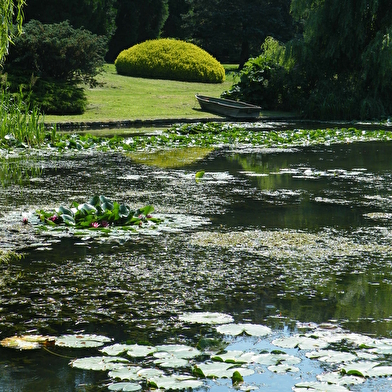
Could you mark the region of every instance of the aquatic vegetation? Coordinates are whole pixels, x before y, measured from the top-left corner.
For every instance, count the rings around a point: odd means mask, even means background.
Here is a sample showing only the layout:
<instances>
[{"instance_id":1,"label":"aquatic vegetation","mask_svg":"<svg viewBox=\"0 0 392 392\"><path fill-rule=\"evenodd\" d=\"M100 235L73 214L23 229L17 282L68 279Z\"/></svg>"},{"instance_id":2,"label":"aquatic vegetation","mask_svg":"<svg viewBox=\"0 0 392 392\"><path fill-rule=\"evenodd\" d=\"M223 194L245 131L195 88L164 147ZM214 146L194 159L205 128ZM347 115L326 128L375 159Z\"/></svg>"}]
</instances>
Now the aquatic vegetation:
<instances>
[{"instance_id":1,"label":"aquatic vegetation","mask_svg":"<svg viewBox=\"0 0 392 392\"><path fill-rule=\"evenodd\" d=\"M150 205L137 209L132 209L128 204L121 204L111 201L102 195L92 197L87 203L81 203L73 202L70 208L61 206L54 211L47 211L41 210L37 211L38 216L41 223L50 226L56 225L69 226L81 229L96 229L104 231L110 230L112 226L119 226L125 229L129 227L136 226L140 227L146 224L159 224L161 220L150 215L155 209Z\"/></svg>"},{"instance_id":2,"label":"aquatic vegetation","mask_svg":"<svg viewBox=\"0 0 392 392\"><path fill-rule=\"evenodd\" d=\"M228 330L222 336L219 332L222 327L245 326L260 331L269 330L270 338L256 339L251 336L230 336L228 349L212 352L196 348L191 345L173 343L158 345L125 344L117 343L100 348L113 340L107 337L91 334L64 335L59 337L36 335L27 335L5 338L0 342L3 347L21 350L29 350L50 347L51 351L71 348L82 350L82 356L69 361L69 366L87 371L106 372L110 380L106 385L110 391L126 391L141 390L145 388L181 390L205 387L212 380L231 380L234 390L239 382L243 384L244 390L254 389L264 384L247 383L249 377L256 373L262 374L267 370L278 377L290 373L298 373L302 381L294 383L293 391L349 391L346 387L365 383L370 378L378 378L392 375L392 366L388 355L392 352L392 340L383 338L379 339L345 331L337 325L330 324L326 325L308 324L306 328L308 332L289 335L271 331L265 325L233 324L227 316L228 323L215 326L221 341L225 341ZM329 366L320 366L320 374L314 374L314 366L310 375L305 369L313 360ZM208 321L224 317L215 313L204 312L207 327L212 324ZM83 356L83 349L93 350L99 348L100 355ZM190 322L192 314L195 318L202 313L197 312L187 314L185 318ZM239 345L246 349L235 349ZM232 335L238 335L234 329ZM264 336L258 332L255 336ZM269 350L260 348L269 346ZM284 348L288 353L279 348Z\"/></svg>"}]
</instances>

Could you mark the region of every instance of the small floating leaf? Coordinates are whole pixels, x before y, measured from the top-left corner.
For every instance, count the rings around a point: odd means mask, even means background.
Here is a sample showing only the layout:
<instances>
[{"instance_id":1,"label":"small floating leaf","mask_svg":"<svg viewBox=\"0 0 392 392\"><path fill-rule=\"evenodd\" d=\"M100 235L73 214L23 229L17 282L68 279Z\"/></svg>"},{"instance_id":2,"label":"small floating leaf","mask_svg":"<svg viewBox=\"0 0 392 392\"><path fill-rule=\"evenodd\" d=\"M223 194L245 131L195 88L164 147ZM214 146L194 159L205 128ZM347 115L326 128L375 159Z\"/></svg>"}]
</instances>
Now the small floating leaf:
<instances>
[{"instance_id":1,"label":"small floating leaf","mask_svg":"<svg viewBox=\"0 0 392 392\"><path fill-rule=\"evenodd\" d=\"M272 333L272 330L268 327L262 325L248 324L229 324L227 325L221 325L216 328L219 333L236 336L244 333L251 336L264 336Z\"/></svg>"},{"instance_id":2,"label":"small floating leaf","mask_svg":"<svg viewBox=\"0 0 392 392\"><path fill-rule=\"evenodd\" d=\"M299 368L283 363L284 364L273 365L268 367L268 370L275 373L281 374L289 372L298 372L299 370Z\"/></svg>"},{"instance_id":3,"label":"small floating leaf","mask_svg":"<svg viewBox=\"0 0 392 392\"><path fill-rule=\"evenodd\" d=\"M193 313L185 313L179 316L179 320L192 323L209 324L221 324L232 323L234 320L232 316L227 314L214 312L197 312Z\"/></svg>"},{"instance_id":4,"label":"small floating leaf","mask_svg":"<svg viewBox=\"0 0 392 392\"><path fill-rule=\"evenodd\" d=\"M138 391L142 389L142 387L138 384L134 383L123 382L119 383L113 383L108 385L108 390L111 391L120 391L127 392Z\"/></svg>"},{"instance_id":5,"label":"small floating leaf","mask_svg":"<svg viewBox=\"0 0 392 392\"><path fill-rule=\"evenodd\" d=\"M234 373L233 371L232 379L231 377L233 385L236 385L241 383L245 381L244 380L242 376L239 371L235 371Z\"/></svg>"},{"instance_id":6,"label":"small floating leaf","mask_svg":"<svg viewBox=\"0 0 392 392\"><path fill-rule=\"evenodd\" d=\"M119 357L97 356L89 357L75 359L68 364L72 367L85 370L103 371L112 370L118 368L122 368L125 364L129 362L127 359Z\"/></svg>"},{"instance_id":7,"label":"small floating leaf","mask_svg":"<svg viewBox=\"0 0 392 392\"><path fill-rule=\"evenodd\" d=\"M79 334L77 335L64 335L59 337L55 339L55 345L64 347L75 348L84 348L99 347L105 345L103 344L111 341L111 339L104 336L97 335L93 334Z\"/></svg>"},{"instance_id":8,"label":"small floating leaf","mask_svg":"<svg viewBox=\"0 0 392 392\"><path fill-rule=\"evenodd\" d=\"M142 370L142 367L138 366L121 366L123 367L118 367L114 369L109 372L109 377L110 377L117 380L126 380L131 381L140 380L143 378L139 376L138 372Z\"/></svg>"},{"instance_id":9,"label":"small floating leaf","mask_svg":"<svg viewBox=\"0 0 392 392\"><path fill-rule=\"evenodd\" d=\"M55 340L55 337L39 335L25 335L21 336L8 337L4 339L0 342L3 347L14 348L14 349L25 350L39 349L42 345Z\"/></svg>"},{"instance_id":10,"label":"small floating leaf","mask_svg":"<svg viewBox=\"0 0 392 392\"><path fill-rule=\"evenodd\" d=\"M189 376L170 375L172 376L163 376L150 379L148 382L152 387L161 389L174 390L183 390L193 388L198 388L203 386L203 382L194 378Z\"/></svg>"},{"instance_id":11,"label":"small floating leaf","mask_svg":"<svg viewBox=\"0 0 392 392\"><path fill-rule=\"evenodd\" d=\"M195 177L196 180L200 179L204 177L205 171L203 170L196 172Z\"/></svg>"},{"instance_id":12,"label":"small floating leaf","mask_svg":"<svg viewBox=\"0 0 392 392\"><path fill-rule=\"evenodd\" d=\"M322 382L300 382L302 383L297 383L293 389L294 392L300 392L307 391L311 392L315 391L322 392L348 392L350 391L346 388L342 386L334 384L330 384Z\"/></svg>"}]
</instances>

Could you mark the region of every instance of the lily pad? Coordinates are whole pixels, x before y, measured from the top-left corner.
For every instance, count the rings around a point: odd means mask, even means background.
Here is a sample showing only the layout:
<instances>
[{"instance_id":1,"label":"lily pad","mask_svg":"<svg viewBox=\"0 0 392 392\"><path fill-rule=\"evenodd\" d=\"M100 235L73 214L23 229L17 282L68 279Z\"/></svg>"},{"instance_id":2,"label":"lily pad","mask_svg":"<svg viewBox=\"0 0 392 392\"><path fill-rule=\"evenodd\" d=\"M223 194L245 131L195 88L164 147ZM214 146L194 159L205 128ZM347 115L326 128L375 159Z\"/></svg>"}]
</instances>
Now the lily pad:
<instances>
[{"instance_id":1,"label":"lily pad","mask_svg":"<svg viewBox=\"0 0 392 392\"><path fill-rule=\"evenodd\" d=\"M328 384L347 385L355 385L360 384L365 382L365 379L361 377L353 376L343 375L339 372L330 372L319 375L316 376L319 381L323 382L327 382Z\"/></svg>"},{"instance_id":2,"label":"lily pad","mask_svg":"<svg viewBox=\"0 0 392 392\"><path fill-rule=\"evenodd\" d=\"M317 359L320 361L330 363L347 363L356 360L358 357L354 354L347 352L343 352L332 350L317 350L319 351L314 351L307 353L306 354L307 357L311 359Z\"/></svg>"},{"instance_id":3,"label":"lily pad","mask_svg":"<svg viewBox=\"0 0 392 392\"><path fill-rule=\"evenodd\" d=\"M156 347L135 344L131 345L125 344L119 344L117 343L110 346L105 347L102 349L100 351L108 355L116 356L126 352L128 356L133 357L145 357L151 354L156 351Z\"/></svg>"},{"instance_id":4,"label":"lily pad","mask_svg":"<svg viewBox=\"0 0 392 392\"><path fill-rule=\"evenodd\" d=\"M255 355L255 353L251 352L245 352L238 350L233 350L221 353L212 356L211 359L215 361L225 362L230 363L247 363L251 362Z\"/></svg>"},{"instance_id":5,"label":"lily pad","mask_svg":"<svg viewBox=\"0 0 392 392\"><path fill-rule=\"evenodd\" d=\"M368 376L370 371L376 366L380 364L378 362L366 361L360 361L358 362L346 364L340 367L340 369L343 374L359 376L360 377L364 377Z\"/></svg>"},{"instance_id":6,"label":"lily pad","mask_svg":"<svg viewBox=\"0 0 392 392\"><path fill-rule=\"evenodd\" d=\"M273 344L279 347L288 348L298 348L308 350L326 348L329 344L329 343L319 338L307 337L308 336L296 335L298 336L293 336L276 339L272 341L272 345Z\"/></svg>"},{"instance_id":7,"label":"lily pad","mask_svg":"<svg viewBox=\"0 0 392 392\"><path fill-rule=\"evenodd\" d=\"M227 314L215 312L196 312L192 313L185 313L179 316L179 320L192 323L209 324L223 324L232 323L234 320L232 316Z\"/></svg>"},{"instance_id":8,"label":"lily pad","mask_svg":"<svg viewBox=\"0 0 392 392\"><path fill-rule=\"evenodd\" d=\"M124 366L124 363L122 367L118 367L114 369L109 372L109 377L110 377L117 380L126 380L131 381L140 380L143 378L137 373L143 369L143 368L139 366Z\"/></svg>"},{"instance_id":9,"label":"lily pad","mask_svg":"<svg viewBox=\"0 0 392 392\"><path fill-rule=\"evenodd\" d=\"M269 366L275 365L279 364L284 363L288 365L295 365L300 363L301 359L292 355L291 355L283 353L276 354L278 353L261 353L263 354L259 354L252 357L252 361L258 364Z\"/></svg>"},{"instance_id":10,"label":"lily pad","mask_svg":"<svg viewBox=\"0 0 392 392\"><path fill-rule=\"evenodd\" d=\"M104 371L111 370L124 367L124 363L125 364L129 362L127 359L119 357L99 356L95 356L91 357L86 357L73 360L68 364L72 367L85 370Z\"/></svg>"},{"instance_id":11,"label":"lily pad","mask_svg":"<svg viewBox=\"0 0 392 392\"><path fill-rule=\"evenodd\" d=\"M139 384L126 382L123 382L119 383L113 383L108 385L108 390L111 391L120 391L127 392L138 391L142 389L142 388Z\"/></svg>"},{"instance_id":12,"label":"lily pad","mask_svg":"<svg viewBox=\"0 0 392 392\"><path fill-rule=\"evenodd\" d=\"M297 372L300 370L297 367L286 364L282 363L284 364L272 365L267 368L272 372L281 374L291 372Z\"/></svg>"},{"instance_id":13,"label":"lily pad","mask_svg":"<svg viewBox=\"0 0 392 392\"><path fill-rule=\"evenodd\" d=\"M109 337L92 334L79 334L77 335L63 335L55 339L55 345L63 347L76 348L86 348L99 347L111 341Z\"/></svg>"},{"instance_id":14,"label":"lily pad","mask_svg":"<svg viewBox=\"0 0 392 392\"><path fill-rule=\"evenodd\" d=\"M179 345L174 344L172 345L162 345L156 346L156 350L153 355L157 358L167 357L167 354L171 355L177 358L181 358L186 359L193 358L201 355L201 352L196 348L190 346L184 345L179 344Z\"/></svg>"},{"instance_id":15,"label":"lily pad","mask_svg":"<svg viewBox=\"0 0 392 392\"><path fill-rule=\"evenodd\" d=\"M56 338L51 336L35 335L24 335L22 336L15 336L6 338L1 340L0 344L4 347L12 348L22 350L26 350L39 349L45 344L49 342L53 342Z\"/></svg>"},{"instance_id":16,"label":"lily pad","mask_svg":"<svg viewBox=\"0 0 392 392\"><path fill-rule=\"evenodd\" d=\"M193 370L195 373L208 378L231 378L234 372L238 371L243 377L248 376L254 374L254 370L246 367L233 366L233 364L229 364L224 362L211 362L207 363L202 363L195 366Z\"/></svg>"},{"instance_id":17,"label":"lily pad","mask_svg":"<svg viewBox=\"0 0 392 392\"><path fill-rule=\"evenodd\" d=\"M156 388L170 390L182 390L196 388L203 386L203 382L192 377L188 376L171 375L169 376L162 376L153 378L148 381L148 385L153 388Z\"/></svg>"},{"instance_id":18,"label":"lily pad","mask_svg":"<svg viewBox=\"0 0 392 392\"><path fill-rule=\"evenodd\" d=\"M261 325L251 324L228 324L226 325L221 325L216 328L218 332L223 334L236 336L239 335L244 334L252 336L265 336L273 332L269 327Z\"/></svg>"},{"instance_id":19,"label":"lily pad","mask_svg":"<svg viewBox=\"0 0 392 392\"><path fill-rule=\"evenodd\" d=\"M297 383L293 389L294 392L302 392L307 391L311 392L315 391L320 392L348 392L349 390L343 386L334 384L330 384L322 382L300 382L302 383Z\"/></svg>"}]
</instances>

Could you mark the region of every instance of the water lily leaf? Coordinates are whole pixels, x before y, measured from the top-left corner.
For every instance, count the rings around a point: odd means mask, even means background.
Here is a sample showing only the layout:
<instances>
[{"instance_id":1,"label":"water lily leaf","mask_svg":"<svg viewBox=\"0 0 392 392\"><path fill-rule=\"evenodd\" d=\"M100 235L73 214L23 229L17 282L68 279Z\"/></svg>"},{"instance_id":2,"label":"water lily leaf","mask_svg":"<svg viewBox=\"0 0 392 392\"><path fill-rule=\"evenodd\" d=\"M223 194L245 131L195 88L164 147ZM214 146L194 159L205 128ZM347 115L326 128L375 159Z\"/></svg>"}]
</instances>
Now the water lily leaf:
<instances>
[{"instance_id":1,"label":"water lily leaf","mask_svg":"<svg viewBox=\"0 0 392 392\"><path fill-rule=\"evenodd\" d=\"M87 215L88 214L92 213L96 213L97 211L96 207L88 203L82 203L84 204L79 204L77 208L78 208L79 211L81 211Z\"/></svg>"},{"instance_id":2,"label":"water lily leaf","mask_svg":"<svg viewBox=\"0 0 392 392\"><path fill-rule=\"evenodd\" d=\"M75 225L75 221L73 217L73 216L66 214L62 214L61 217L63 221L66 225L72 226Z\"/></svg>"},{"instance_id":3,"label":"water lily leaf","mask_svg":"<svg viewBox=\"0 0 392 392\"><path fill-rule=\"evenodd\" d=\"M4 347L12 348L22 350L26 350L39 349L45 344L49 342L53 342L56 338L51 336L35 335L24 335L22 336L15 336L6 338L1 340L0 344Z\"/></svg>"},{"instance_id":4,"label":"water lily leaf","mask_svg":"<svg viewBox=\"0 0 392 392\"><path fill-rule=\"evenodd\" d=\"M365 382L365 378L349 375L343 375L339 372L330 372L315 376L319 381L323 382L327 382L328 384L347 385L355 385L360 384Z\"/></svg>"},{"instance_id":5,"label":"water lily leaf","mask_svg":"<svg viewBox=\"0 0 392 392\"><path fill-rule=\"evenodd\" d=\"M127 355L133 357L145 357L154 353L157 349L156 347L140 345L136 344L128 346Z\"/></svg>"},{"instance_id":6,"label":"water lily leaf","mask_svg":"<svg viewBox=\"0 0 392 392\"><path fill-rule=\"evenodd\" d=\"M380 377L391 376L392 374L392 366L376 366L366 372L366 376L371 377Z\"/></svg>"},{"instance_id":7,"label":"water lily leaf","mask_svg":"<svg viewBox=\"0 0 392 392\"><path fill-rule=\"evenodd\" d=\"M119 383L113 383L108 385L108 390L111 391L120 391L127 392L138 391L142 389L142 388L139 384L126 382L123 382Z\"/></svg>"},{"instance_id":8,"label":"water lily leaf","mask_svg":"<svg viewBox=\"0 0 392 392\"><path fill-rule=\"evenodd\" d=\"M189 361L185 359L181 358L174 357L174 356L169 355L167 356L162 358L158 358L154 360L154 363L159 366L165 368L178 368L185 367L189 365Z\"/></svg>"},{"instance_id":9,"label":"water lily leaf","mask_svg":"<svg viewBox=\"0 0 392 392\"><path fill-rule=\"evenodd\" d=\"M214 312L196 312L192 313L185 313L179 316L179 320L192 323L209 324L221 324L232 323L234 320L232 316L227 314Z\"/></svg>"},{"instance_id":10,"label":"water lily leaf","mask_svg":"<svg viewBox=\"0 0 392 392\"><path fill-rule=\"evenodd\" d=\"M117 343L110 346L107 346L100 350L102 352L108 355L115 356L125 352L132 357L144 357L149 355L156 351L156 348L151 346L147 346L135 344L131 345L125 344L119 344Z\"/></svg>"},{"instance_id":11,"label":"water lily leaf","mask_svg":"<svg viewBox=\"0 0 392 392\"><path fill-rule=\"evenodd\" d=\"M247 363L251 362L256 353L251 352L245 352L237 350L232 350L226 352L217 354L212 356L211 358L213 361L217 361L231 363Z\"/></svg>"},{"instance_id":12,"label":"water lily leaf","mask_svg":"<svg viewBox=\"0 0 392 392\"><path fill-rule=\"evenodd\" d=\"M295 365L300 363L301 359L292 355L291 355L284 353L261 353L263 354L259 354L252 357L252 362L263 365L270 366L279 364L283 362L288 365Z\"/></svg>"},{"instance_id":13,"label":"water lily leaf","mask_svg":"<svg viewBox=\"0 0 392 392\"><path fill-rule=\"evenodd\" d=\"M119 357L99 356L95 356L91 357L86 357L73 360L68 364L72 367L85 370L104 371L111 370L124 367L124 364L129 362L127 359Z\"/></svg>"},{"instance_id":14,"label":"water lily leaf","mask_svg":"<svg viewBox=\"0 0 392 392\"><path fill-rule=\"evenodd\" d=\"M196 172L195 177L196 180L199 179L203 178L205 174L205 171L203 170Z\"/></svg>"},{"instance_id":15,"label":"water lily leaf","mask_svg":"<svg viewBox=\"0 0 392 392\"><path fill-rule=\"evenodd\" d=\"M216 328L218 332L223 334L236 336L244 333L251 336L264 336L272 333L272 330L268 327L262 325L250 324L229 324L225 325L221 325Z\"/></svg>"},{"instance_id":16,"label":"water lily leaf","mask_svg":"<svg viewBox=\"0 0 392 392\"><path fill-rule=\"evenodd\" d=\"M193 370L195 374L199 374L203 377L212 378L231 378L234 372L237 371L243 376L248 376L254 374L254 370L249 368L236 366L233 367L233 364L229 364L224 362L210 362L208 363L203 363L195 365Z\"/></svg>"},{"instance_id":17,"label":"water lily leaf","mask_svg":"<svg viewBox=\"0 0 392 392\"><path fill-rule=\"evenodd\" d=\"M319 338L315 338L298 335L294 336L286 337L273 340L271 343L279 347L288 348L298 348L302 349L307 350L326 348L329 344L329 343Z\"/></svg>"},{"instance_id":18,"label":"water lily leaf","mask_svg":"<svg viewBox=\"0 0 392 392\"><path fill-rule=\"evenodd\" d=\"M281 374L289 372L298 372L299 370L299 368L283 363L284 364L272 365L267 368L272 372Z\"/></svg>"},{"instance_id":19,"label":"water lily leaf","mask_svg":"<svg viewBox=\"0 0 392 392\"><path fill-rule=\"evenodd\" d=\"M64 335L59 337L55 339L55 345L63 347L76 348L84 348L99 347L105 345L103 344L111 341L109 337L92 334L81 334L79 335Z\"/></svg>"},{"instance_id":20,"label":"water lily leaf","mask_svg":"<svg viewBox=\"0 0 392 392\"><path fill-rule=\"evenodd\" d=\"M244 382L244 380L241 374L237 371L235 371L232 376L232 383L235 385L239 384Z\"/></svg>"},{"instance_id":21,"label":"water lily leaf","mask_svg":"<svg viewBox=\"0 0 392 392\"><path fill-rule=\"evenodd\" d=\"M167 376L155 377L149 380L148 384L156 388L162 389L173 390L182 390L194 388L198 388L203 386L203 382L194 378L189 376L184 376L173 375Z\"/></svg>"},{"instance_id":22,"label":"water lily leaf","mask_svg":"<svg viewBox=\"0 0 392 392\"><path fill-rule=\"evenodd\" d=\"M156 351L153 355L157 358L168 357L166 356L171 355L177 358L187 359L196 357L202 354L198 349L193 347L185 345L177 345L162 345L156 346Z\"/></svg>"},{"instance_id":23,"label":"water lily leaf","mask_svg":"<svg viewBox=\"0 0 392 392\"><path fill-rule=\"evenodd\" d=\"M139 366L121 366L123 367L118 367L110 371L108 375L112 378L115 379L133 381L142 379L143 378L139 376L138 372L142 370L143 368Z\"/></svg>"},{"instance_id":24,"label":"water lily leaf","mask_svg":"<svg viewBox=\"0 0 392 392\"><path fill-rule=\"evenodd\" d=\"M359 376L360 377L364 377L368 376L370 370L371 371L375 366L379 365L379 363L370 361L360 361L354 363L346 364L340 367L340 369L343 374Z\"/></svg>"},{"instance_id":25,"label":"water lily leaf","mask_svg":"<svg viewBox=\"0 0 392 392\"><path fill-rule=\"evenodd\" d=\"M293 389L294 392L304 392L304 390L311 392L315 391L322 392L348 392L349 390L343 386L334 384L330 384L322 382L300 382L302 383L297 383Z\"/></svg>"},{"instance_id":26,"label":"water lily leaf","mask_svg":"<svg viewBox=\"0 0 392 392\"><path fill-rule=\"evenodd\" d=\"M57 210L58 214L63 214L68 215L72 217L74 215L71 209L68 208L63 206L60 206Z\"/></svg>"},{"instance_id":27,"label":"water lily leaf","mask_svg":"<svg viewBox=\"0 0 392 392\"><path fill-rule=\"evenodd\" d=\"M141 214L145 216L152 213L153 211L154 213L154 207L152 205L148 205L144 207L139 209L138 210L136 214L136 215Z\"/></svg>"},{"instance_id":28,"label":"water lily leaf","mask_svg":"<svg viewBox=\"0 0 392 392\"><path fill-rule=\"evenodd\" d=\"M307 353L306 354L307 357L311 359L317 359L320 361L330 363L338 363L345 362L345 363L353 361L357 359L357 356L351 353L347 352L342 352L331 350L317 350L319 351L314 351Z\"/></svg>"}]
</instances>

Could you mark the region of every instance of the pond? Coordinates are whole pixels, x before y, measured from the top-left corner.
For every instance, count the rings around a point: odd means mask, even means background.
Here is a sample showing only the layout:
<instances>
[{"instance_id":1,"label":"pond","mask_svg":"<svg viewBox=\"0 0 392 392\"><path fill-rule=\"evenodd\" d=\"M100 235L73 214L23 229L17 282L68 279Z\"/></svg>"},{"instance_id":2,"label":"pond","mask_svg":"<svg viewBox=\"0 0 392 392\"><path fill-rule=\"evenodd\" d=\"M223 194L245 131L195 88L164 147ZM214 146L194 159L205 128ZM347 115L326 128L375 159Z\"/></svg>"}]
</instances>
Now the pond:
<instances>
[{"instance_id":1,"label":"pond","mask_svg":"<svg viewBox=\"0 0 392 392\"><path fill-rule=\"evenodd\" d=\"M195 347L203 338L220 339L227 349L258 353L280 350L301 360L291 363L292 371L273 371L252 362L253 375L245 375L243 386L233 386L230 378L202 379L202 385L194 390L224 391L239 388L243 390L288 391L302 382L317 382L316 376L338 369L344 361L318 361L307 356L310 350L276 344L277 339L329 331L368 338L388 346L392 328L392 159L392 142L383 141L297 147L283 149L254 147L195 148L181 153L171 151L155 153L88 152L36 157L30 164L38 169L22 184L13 184L0 188L0 240L2 248L24 253L24 257L0 264L0 339L25 334L58 336L65 334L94 334L110 338L112 343L180 344ZM76 368L69 365L72 359L102 355L98 348L78 349L44 345L41 349L29 351L0 347L0 391L106 391L114 382L107 372ZM106 235L38 230L34 224L22 224L22 217L30 218L35 211L88 200L92 195L102 195L137 208L146 205L154 205L154 215L164 220L156 229ZM225 335L208 323L194 323L180 317L196 311L230 315L234 322L267 326L271 332L265 336ZM389 391L392 386L391 373L383 377L372 377L359 384L338 387L354 391ZM390 367L392 350L388 352L367 352L362 357ZM334 349L340 352L358 352L371 346L356 346L345 336ZM151 367L151 360L130 359L132 363ZM190 374L188 370L171 369L167 374ZM144 381L137 383L145 391L150 387ZM197 180L194 174L204 170L204 176Z\"/></svg>"}]
</instances>

